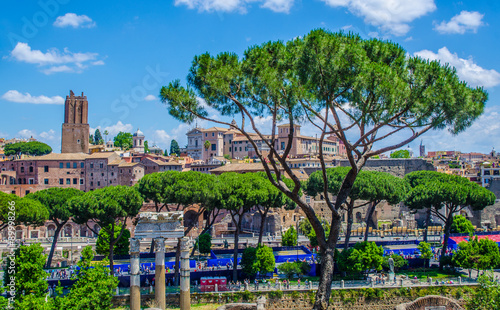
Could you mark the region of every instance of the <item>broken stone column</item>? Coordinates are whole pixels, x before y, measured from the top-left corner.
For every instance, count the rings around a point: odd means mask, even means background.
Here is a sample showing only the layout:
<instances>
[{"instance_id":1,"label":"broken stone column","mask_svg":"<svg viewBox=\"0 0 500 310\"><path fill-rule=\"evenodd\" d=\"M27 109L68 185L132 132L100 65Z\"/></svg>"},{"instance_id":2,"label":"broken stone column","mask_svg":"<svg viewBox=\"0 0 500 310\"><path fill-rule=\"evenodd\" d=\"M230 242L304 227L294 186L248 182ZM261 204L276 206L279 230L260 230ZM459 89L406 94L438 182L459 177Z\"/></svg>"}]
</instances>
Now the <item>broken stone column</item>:
<instances>
[{"instance_id":1,"label":"broken stone column","mask_svg":"<svg viewBox=\"0 0 500 310\"><path fill-rule=\"evenodd\" d=\"M180 310L190 310L190 272L189 257L189 253L188 238L184 237L179 239L181 239L181 244L180 279Z\"/></svg>"},{"instance_id":2,"label":"broken stone column","mask_svg":"<svg viewBox=\"0 0 500 310\"><path fill-rule=\"evenodd\" d=\"M155 297L156 304L160 309L164 310L166 306L165 275L165 239L162 237L158 237L154 239L155 245Z\"/></svg>"},{"instance_id":3,"label":"broken stone column","mask_svg":"<svg viewBox=\"0 0 500 310\"><path fill-rule=\"evenodd\" d=\"M140 239L135 238L131 238L130 241L130 310L141 310L141 305L140 282Z\"/></svg>"}]
</instances>

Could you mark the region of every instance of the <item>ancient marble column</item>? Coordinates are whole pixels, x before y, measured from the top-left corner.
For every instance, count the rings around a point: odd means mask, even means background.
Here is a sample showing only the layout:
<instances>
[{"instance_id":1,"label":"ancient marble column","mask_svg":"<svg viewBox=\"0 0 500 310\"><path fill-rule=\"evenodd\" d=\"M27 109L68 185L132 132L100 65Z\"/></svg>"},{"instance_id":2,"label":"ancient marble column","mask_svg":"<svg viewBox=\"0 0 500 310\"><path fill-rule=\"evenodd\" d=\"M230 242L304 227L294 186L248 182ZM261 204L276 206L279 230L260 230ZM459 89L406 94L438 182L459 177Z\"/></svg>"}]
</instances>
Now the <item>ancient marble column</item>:
<instances>
[{"instance_id":1,"label":"ancient marble column","mask_svg":"<svg viewBox=\"0 0 500 310\"><path fill-rule=\"evenodd\" d=\"M190 270L188 238L184 237L181 240L181 258L180 265L181 263L180 278L180 310L190 310Z\"/></svg>"},{"instance_id":2,"label":"ancient marble column","mask_svg":"<svg viewBox=\"0 0 500 310\"><path fill-rule=\"evenodd\" d=\"M155 299L157 307L163 310L165 309L166 305L165 277L165 239L162 237L158 237L154 239L155 245L155 252L156 250L155 257Z\"/></svg>"},{"instance_id":3,"label":"ancient marble column","mask_svg":"<svg viewBox=\"0 0 500 310\"><path fill-rule=\"evenodd\" d=\"M130 243L130 310L141 310L141 305L140 282L140 239L135 238L131 238Z\"/></svg>"}]
</instances>

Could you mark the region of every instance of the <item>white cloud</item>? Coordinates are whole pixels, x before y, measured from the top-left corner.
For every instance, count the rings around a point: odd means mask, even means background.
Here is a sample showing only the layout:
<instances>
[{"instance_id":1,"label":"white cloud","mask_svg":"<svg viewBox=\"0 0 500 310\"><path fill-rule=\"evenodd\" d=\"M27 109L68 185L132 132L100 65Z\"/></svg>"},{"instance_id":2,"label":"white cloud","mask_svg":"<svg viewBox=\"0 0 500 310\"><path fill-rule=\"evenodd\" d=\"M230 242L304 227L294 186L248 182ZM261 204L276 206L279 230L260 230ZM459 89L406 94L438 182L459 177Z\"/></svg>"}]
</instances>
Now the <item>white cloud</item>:
<instances>
[{"instance_id":1,"label":"white cloud","mask_svg":"<svg viewBox=\"0 0 500 310\"><path fill-rule=\"evenodd\" d=\"M59 96L48 97L43 95L37 96L33 96L28 93L23 94L15 90L9 90L0 98L12 102L22 103L41 104L63 104L65 101L63 97Z\"/></svg>"},{"instance_id":2,"label":"white cloud","mask_svg":"<svg viewBox=\"0 0 500 310\"><path fill-rule=\"evenodd\" d=\"M357 16L364 18L365 23L378 27L384 32L399 36L405 35L410 29L409 23L416 19L421 17L435 10L436 6L433 0L407 1L409 0L322 0L328 5L334 7L346 7L352 13Z\"/></svg>"},{"instance_id":3,"label":"white cloud","mask_svg":"<svg viewBox=\"0 0 500 310\"><path fill-rule=\"evenodd\" d=\"M494 146L498 150L499 146L497 140L492 139L500 130L500 123L497 121L500 116L500 106L494 106L492 107L487 107L482 115L465 131L457 135L453 135L446 130L432 131L423 135L423 143L426 147L426 151L453 150L464 152L476 152L489 153Z\"/></svg>"},{"instance_id":4,"label":"white cloud","mask_svg":"<svg viewBox=\"0 0 500 310\"><path fill-rule=\"evenodd\" d=\"M36 136L36 132L28 129L24 129L20 131L16 134L21 138L27 138L34 137Z\"/></svg>"},{"instance_id":5,"label":"white cloud","mask_svg":"<svg viewBox=\"0 0 500 310\"><path fill-rule=\"evenodd\" d=\"M43 73L48 74L60 72L73 72L80 73L90 65L103 65L104 61L96 59L100 56L96 53L76 53L70 52L66 47L62 53L58 49L54 48L48 50L45 53L39 50L33 50L27 43L19 42L11 52L11 57L18 61L38 65Z\"/></svg>"},{"instance_id":6,"label":"white cloud","mask_svg":"<svg viewBox=\"0 0 500 310\"><path fill-rule=\"evenodd\" d=\"M40 133L39 137L45 140L55 140L56 138L56 133L53 129L49 130L50 131Z\"/></svg>"},{"instance_id":7,"label":"white cloud","mask_svg":"<svg viewBox=\"0 0 500 310\"><path fill-rule=\"evenodd\" d=\"M149 94L151 95L147 95L144 99L146 101L152 101L157 100L157 97L153 95Z\"/></svg>"},{"instance_id":8,"label":"white cloud","mask_svg":"<svg viewBox=\"0 0 500 310\"><path fill-rule=\"evenodd\" d=\"M487 70L474 63L472 56L467 59L459 58L456 53L451 53L445 46L436 53L428 50L424 50L414 53L414 55L432 60L438 60L444 63L448 63L456 68L458 76L473 86L477 86L492 87L500 84L500 73L493 69Z\"/></svg>"},{"instance_id":9,"label":"white cloud","mask_svg":"<svg viewBox=\"0 0 500 310\"><path fill-rule=\"evenodd\" d=\"M124 124L120 121L119 120L116 124L103 128L102 129L100 125L95 128L90 128L90 133L93 134L97 128L98 129L100 130L101 134L104 138L104 131L107 130L109 134L108 136L108 140L113 138L115 136L121 131L122 132L127 132L132 133L133 128L132 124Z\"/></svg>"},{"instance_id":10,"label":"white cloud","mask_svg":"<svg viewBox=\"0 0 500 310\"><path fill-rule=\"evenodd\" d=\"M484 25L482 19L485 15L475 11L471 12L467 11L462 11L459 15L453 16L449 22L443 21L439 24L435 23L435 30L442 34L463 34L468 31L476 33L479 27Z\"/></svg>"},{"instance_id":11,"label":"white cloud","mask_svg":"<svg viewBox=\"0 0 500 310\"><path fill-rule=\"evenodd\" d=\"M285 13L289 13L290 9L294 5L294 0L175 0L175 6L184 5L191 9L197 9L201 12L205 11L208 12L232 12L236 11L243 14L247 12L248 5L251 3L259 3L261 8L266 8L271 10L275 12Z\"/></svg>"},{"instance_id":12,"label":"white cloud","mask_svg":"<svg viewBox=\"0 0 500 310\"><path fill-rule=\"evenodd\" d=\"M91 28L96 26L96 23L89 17L85 15L78 15L74 13L67 13L63 16L59 16L53 24L56 27L65 28L63 27L84 28Z\"/></svg>"},{"instance_id":13,"label":"white cloud","mask_svg":"<svg viewBox=\"0 0 500 310\"><path fill-rule=\"evenodd\" d=\"M166 146L167 145L169 144L172 138L165 130L157 130L154 132L154 136L153 139L155 143L158 143Z\"/></svg>"}]
</instances>

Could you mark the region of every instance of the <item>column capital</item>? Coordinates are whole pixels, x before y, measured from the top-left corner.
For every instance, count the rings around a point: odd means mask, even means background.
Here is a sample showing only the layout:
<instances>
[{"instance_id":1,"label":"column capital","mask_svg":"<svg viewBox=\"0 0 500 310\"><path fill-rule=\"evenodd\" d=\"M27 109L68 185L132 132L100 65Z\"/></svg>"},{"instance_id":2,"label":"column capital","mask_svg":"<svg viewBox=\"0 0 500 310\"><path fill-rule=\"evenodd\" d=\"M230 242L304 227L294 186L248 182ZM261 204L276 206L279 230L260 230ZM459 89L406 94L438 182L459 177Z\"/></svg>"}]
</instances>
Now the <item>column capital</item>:
<instances>
[{"instance_id":1,"label":"column capital","mask_svg":"<svg viewBox=\"0 0 500 310\"><path fill-rule=\"evenodd\" d=\"M187 251L189 251L191 247L190 248L189 238L185 237L181 237L183 238L179 238L181 242L180 241L181 250L182 252Z\"/></svg>"},{"instance_id":2,"label":"column capital","mask_svg":"<svg viewBox=\"0 0 500 310\"><path fill-rule=\"evenodd\" d=\"M140 244L141 238L130 238L130 253L132 254L136 254L140 253Z\"/></svg>"},{"instance_id":3,"label":"column capital","mask_svg":"<svg viewBox=\"0 0 500 310\"><path fill-rule=\"evenodd\" d=\"M165 239L162 237L156 237L154 240L155 251L157 252L162 251L164 252L165 250Z\"/></svg>"}]
</instances>

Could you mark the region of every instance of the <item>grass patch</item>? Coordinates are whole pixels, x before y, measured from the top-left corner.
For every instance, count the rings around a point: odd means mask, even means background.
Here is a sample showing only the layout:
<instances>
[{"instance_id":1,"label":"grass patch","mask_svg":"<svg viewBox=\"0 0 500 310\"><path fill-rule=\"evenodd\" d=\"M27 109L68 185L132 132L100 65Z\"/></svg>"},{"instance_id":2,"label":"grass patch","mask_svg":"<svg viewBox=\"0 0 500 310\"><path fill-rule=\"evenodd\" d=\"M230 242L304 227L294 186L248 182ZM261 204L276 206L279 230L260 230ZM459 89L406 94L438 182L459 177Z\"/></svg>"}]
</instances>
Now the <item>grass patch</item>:
<instances>
[{"instance_id":1,"label":"grass patch","mask_svg":"<svg viewBox=\"0 0 500 310\"><path fill-rule=\"evenodd\" d=\"M443 270L441 271L437 269L416 269L414 270L403 270L397 273L397 275L406 275L410 278L414 278L416 275L418 279L427 279L428 277L432 277L433 279L437 279L453 277L457 277L461 276L461 274L455 271L449 270Z\"/></svg>"}]
</instances>

